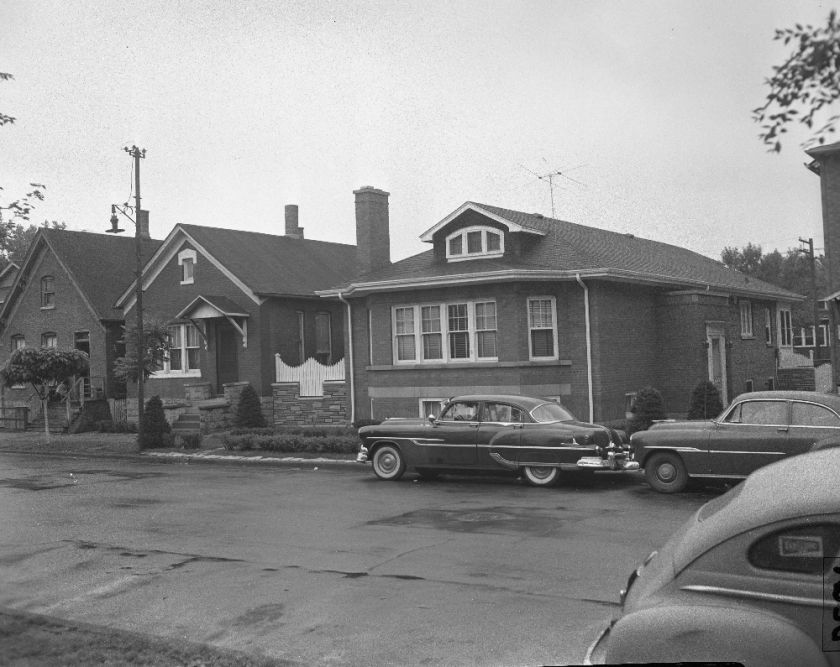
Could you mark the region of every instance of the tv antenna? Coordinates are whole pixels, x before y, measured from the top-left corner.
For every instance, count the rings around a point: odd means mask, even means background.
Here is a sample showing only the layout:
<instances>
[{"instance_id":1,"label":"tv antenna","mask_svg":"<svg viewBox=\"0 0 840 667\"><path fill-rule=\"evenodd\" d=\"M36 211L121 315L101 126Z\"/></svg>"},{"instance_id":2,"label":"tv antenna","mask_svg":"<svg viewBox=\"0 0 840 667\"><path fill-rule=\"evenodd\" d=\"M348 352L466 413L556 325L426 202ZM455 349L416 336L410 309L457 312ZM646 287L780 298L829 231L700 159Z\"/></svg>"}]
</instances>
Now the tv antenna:
<instances>
[{"instance_id":1,"label":"tv antenna","mask_svg":"<svg viewBox=\"0 0 840 667\"><path fill-rule=\"evenodd\" d=\"M568 176L566 172L586 166L584 163L564 170L552 170L543 174L539 174L524 166L525 165L519 165L524 169L540 180L548 183L550 191L551 203L551 208L552 218L555 218L554 185L554 179L561 177L583 186L584 184L577 180ZM548 162L543 158L546 163Z\"/></svg>"}]
</instances>

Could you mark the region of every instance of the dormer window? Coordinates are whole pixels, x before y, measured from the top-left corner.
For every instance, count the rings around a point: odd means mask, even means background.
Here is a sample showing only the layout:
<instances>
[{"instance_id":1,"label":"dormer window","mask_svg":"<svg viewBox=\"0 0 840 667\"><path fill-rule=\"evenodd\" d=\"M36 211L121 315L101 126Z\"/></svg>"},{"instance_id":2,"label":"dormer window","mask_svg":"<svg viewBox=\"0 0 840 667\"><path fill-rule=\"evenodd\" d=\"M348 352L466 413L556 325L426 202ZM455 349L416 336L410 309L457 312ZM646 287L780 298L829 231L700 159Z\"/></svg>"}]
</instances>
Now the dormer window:
<instances>
[{"instance_id":1,"label":"dormer window","mask_svg":"<svg viewBox=\"0 0 840 667\"><path fill-rule=\"evenodd\" d=\"M446 258L450 261L457 261L480 258L498 257L504 254L504 242L502 232L498 229L490 227L468 227L457 231L446 237Z\"/></svg>"},{"instance_id":2,"label":"dormer window","mask_svg":"<svg viewBox=\"0 0 840 667\"><path fill-rule=\"evenodd\" d=\"M192 249L185 249L178 253L178 263L181 268L181 279L180 284L185 285L194 283L194 275L196 259L196 251Z\"/></svg>"}]
</instances>

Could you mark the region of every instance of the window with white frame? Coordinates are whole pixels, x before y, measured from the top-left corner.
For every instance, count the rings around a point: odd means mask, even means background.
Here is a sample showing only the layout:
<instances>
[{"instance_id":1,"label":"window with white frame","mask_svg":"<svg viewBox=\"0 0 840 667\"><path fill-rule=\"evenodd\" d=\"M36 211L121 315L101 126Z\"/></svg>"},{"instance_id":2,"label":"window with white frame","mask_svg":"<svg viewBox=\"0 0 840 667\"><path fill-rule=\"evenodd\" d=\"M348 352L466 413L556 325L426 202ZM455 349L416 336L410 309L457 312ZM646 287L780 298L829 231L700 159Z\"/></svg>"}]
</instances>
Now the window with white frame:
<instances>
[{"instance_id":1,"label":"window with white frame","mask_svg":"<svg viewBox=\"0 0 840 667\"><path fill-rule=\"evenodd\" d=\"M765 341L767 345L772 345L772 321L770 308L764 308L765 322Z\"/></svg>"},{"instance_id":2,"label":"window with white frame","mask_svg":"<svg viewBox=\"0 0 840 667\"><path fill-rule=\"evenodd\" d=\"M504 237L502 231L492 227L474 226L458 230L447 236L445 240L446 246L446 258L451 261L457 261L476 258L497 257L504 254Z\"/></svg>"},{"instance_id":3,"label":"window with white frame","mask_svg":"<svg viewBox=\"0 0 840 667\"><path fill-rule=\"evenodd\" d=\"M740 329L742 337L753 337L753 331L752 304L750 301L741 299L739 303L740 313Z\"/></svg>"},{"instance_id":4,"label":"window with white frame","mask_svg":"<svg viewBox=\"0 0 840 667\"><path fill-rule=\"evenodd\" d=\"M11 351L22 349L26 347L25 338L23 335L18 334L11 337Z\"/></svg>"},{"instance_id":5,"label":"window with white frame","mask_svg":"<svg viewBox=\"0 0 840 667\"><path fill-rule=\"evenodd\" d=\"M41 308L55 308L55 281L53 276L44 276L41 280Z\"/></svg>"},{"instance_id":6,"label":"window with white frame","mask_svg":"<svg viewBox=\"0 0 840 667\"><path fill-rule=\"evenodd\" d=\"M446 399L436 399L422 398L419 402L420 417L425 419L431 416L437 418L440 414L443 405L446 401Z\"/></svg>"},{"instance_id":7,"label":"window with white frame","mask_svg":"<svg viewBox=\"0 0 840 667\"><path fill-rule=\"evenodd\" d=\"M194 249L184 249L178 253L178 263L181 268L181 279L180 284L194 284L194 276L197 254Z\"/></svg>"},{"instance_id":8,"label":"window with white frame","mask_svg":"<svg viewBox=\"0 0 840 667\"><path fill-rule=\"evenodd\" d=\"M200 335L196 326L190 323L172 325L167 327L170 347L168 353L168 360L163 361L163 368L154 374L183 375L200 376L200 356L199 352L200 340Z\"/></svg>"},{"instance_id":9,"label":"window with white frame","mask_svg":"<svg viewBox=\"0 0 840 667\"><path fill-rule=\"evenodd\" d=\"M779 309L779 345L782 347L791 347L793 343L793 331L791 313L790 309Z\"/></svg>"},{"instance_id":10,"label":"window with white frame","mask_svg":"<svg viewBox=\"0 0 840 667\"><path fill-rule=\"evenodd\" d=\"M532 360L545 359L558 359L558 340L556 310L556 303L554 297L530 297L527 302L528 312L529 340L529 356Z\"/></svg>"},{"instance_id":11,"label":"window with white frame","mask_svg":"<svg viewBox=\"0 0 840 667\"><path fill-rule=\"evenodd\" d=\"M53 332L46 332L41 335L41 347L48 348L57 348L58 344L57 338L57 334Z\"/></svg>"},{"instance_id":12,"label":"window with white frame","mask_svg":"<svg viewBox=\"0 0 840 667\"><path fill-rule=\"evenodd\" d=\"M482 361L492 361L498 359L497 342L497 318L495 301L472 301L460 303L393 307L393 349L395 363L403 363L461 361L469 362Z\"/></svg>"}]
</instances>

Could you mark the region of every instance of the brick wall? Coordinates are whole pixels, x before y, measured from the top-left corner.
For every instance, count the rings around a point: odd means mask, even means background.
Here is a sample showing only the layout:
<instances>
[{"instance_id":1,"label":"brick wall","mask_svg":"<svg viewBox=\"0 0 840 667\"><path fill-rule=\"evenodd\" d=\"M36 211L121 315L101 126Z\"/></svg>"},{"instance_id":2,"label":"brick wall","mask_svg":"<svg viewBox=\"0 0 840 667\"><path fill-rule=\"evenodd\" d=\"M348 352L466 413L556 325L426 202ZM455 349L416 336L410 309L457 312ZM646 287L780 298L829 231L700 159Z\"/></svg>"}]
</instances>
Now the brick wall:
<instances>
[{"instance_id":1,"label":"brick wall","mask_svg":"<svg viewBox=\"0 0 840 667\"><path fill-rule=\"evenodd\" d=\"M340 425L349 425L347 386L346 381L326 381L324 385L324 397L300 397L300 383L276 383L272 385L273 421L274 426Z\"/></svg>"},{"instance_id":2,"label":"brick wall","mask_svg":"<svg viewBox=\"0 0 840 667\"><path fill-rule=\"evenodd\" d=\"M816 391L815 372L813 368L794 368L778 369L777 374L778 384L776 389L785 390L797 390Z\"/></svg>"}]
</instances>

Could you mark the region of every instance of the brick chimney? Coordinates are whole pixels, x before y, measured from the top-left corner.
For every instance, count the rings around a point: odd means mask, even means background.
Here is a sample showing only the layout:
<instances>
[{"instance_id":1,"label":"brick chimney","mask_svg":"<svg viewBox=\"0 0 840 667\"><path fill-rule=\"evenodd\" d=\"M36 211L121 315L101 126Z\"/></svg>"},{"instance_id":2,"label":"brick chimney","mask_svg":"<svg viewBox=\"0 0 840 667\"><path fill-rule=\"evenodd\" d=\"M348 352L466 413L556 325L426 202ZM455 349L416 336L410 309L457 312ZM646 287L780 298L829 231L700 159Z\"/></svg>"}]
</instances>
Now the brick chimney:
<instances>
[{"instance_id":1,"label":"brick chimney","mask_svg":"<svg viewBox=\"0 0 840 667\"><path fill-rule=\"evenodd\" d=\"M298 226L298 206L290 204L285 206L285 236L295 238L304 239L304 229Z\"/></svg>"},{"instance_id":2,"label":"brick chimney","mask_svg":"<svg viewBox=\"0 0 840 667\"><path fill-rule=\"evenodd\" d=\"M355 191L357 255L357 269L360 274L365 274L390 265L390 246L388 201L389 193L369 186L365 186Z\"/></svg>"},{"instance_id":3,"label":"brick chimney","mask_svg":"<svg viewBox=\"0 0 840 667\"><path fill-rule=\"evenodd\" d=\"M139 209L137 217L137 223L139 227L139 236L143 239L150 239L149 222L149 211L147 210Z\"/></svg>"}]
</instances>

